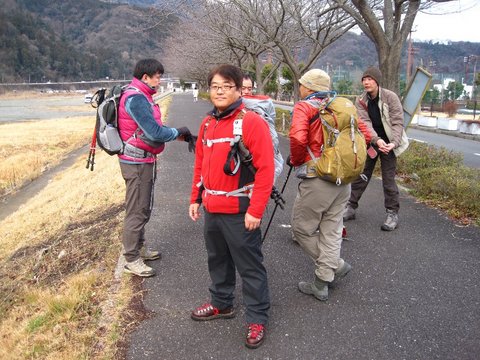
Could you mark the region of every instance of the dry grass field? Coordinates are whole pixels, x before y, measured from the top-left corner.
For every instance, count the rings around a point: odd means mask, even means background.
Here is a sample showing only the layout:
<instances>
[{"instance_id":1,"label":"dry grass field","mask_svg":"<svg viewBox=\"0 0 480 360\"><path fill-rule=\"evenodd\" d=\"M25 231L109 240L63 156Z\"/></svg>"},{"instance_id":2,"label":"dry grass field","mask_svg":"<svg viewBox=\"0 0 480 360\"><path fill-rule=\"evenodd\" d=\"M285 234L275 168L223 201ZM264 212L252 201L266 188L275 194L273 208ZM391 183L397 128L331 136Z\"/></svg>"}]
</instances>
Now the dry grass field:
<instances>
[{"instance_id":1,"label":"dry grass field","mask_svg":"<svg viewBox=\"0 0 480 360\"><path fill-rule=\"evenodd\" d=\"M95 120L93 115L92 117L81 117L65 119L46 120L25 122L13 122L0 124L0 196L13 192L29 181L35 179L44 171L59 164L70 152L88 143L92 134Z\"/></svg>"},{"instance_id":2,"label":"dry grass field","mask_svg":"<svg viewBox=\"0 0 480 360\"><path fill-rule=\"evenodd\" d=\"M116 157L97 150L95 171L86 170L86 153L76 159L75 164L59 174L25 204L0 222L0 294L0 359L113 359L118 357L125 334L134 322L132 302L139 296L138 283L130 276L114 276L121 249L121 237L123 214L124 186ZM94 117L4 124L0 126L0 165L4 194L14 189L21 191L21 184L39 176L46 167L54 166L72 150L89 142L94 122ZM162 113L166 113L168 98L162 104Z\"/></svg>"}]
</instances>

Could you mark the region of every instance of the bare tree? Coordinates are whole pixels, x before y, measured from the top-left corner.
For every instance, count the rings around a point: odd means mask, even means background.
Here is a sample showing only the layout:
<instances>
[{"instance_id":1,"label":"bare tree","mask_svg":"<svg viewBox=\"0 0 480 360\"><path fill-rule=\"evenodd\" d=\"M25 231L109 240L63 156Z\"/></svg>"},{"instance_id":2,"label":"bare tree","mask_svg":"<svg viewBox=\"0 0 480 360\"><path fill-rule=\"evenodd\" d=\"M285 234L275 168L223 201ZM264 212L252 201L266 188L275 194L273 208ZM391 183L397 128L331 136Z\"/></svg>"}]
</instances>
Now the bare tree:
<instances>
[{"instance_id":1,"label":"bare tree","mask_svg":"<svg viewBox=\"0 0 480 360\"><path fill-rule=\"evenodd\" d=\"M230 1L207 1L202 2L202 12L203 16L199 17L196 12L195 20L199 25L209 30L210 38L215 39L220 47L231 53L231 56L235 59L235 63L244 70L250 71L253 67L256 75L257 89L261 94L264 84L268 82L273 73L278 68L279 64L274 64L265 78L262 78L263 62L266 57L266 53L270 50L272 45L266 37L259 31L257 26L244 19L236 4Z\"/></svg>"},{"instance_id":2,"label":"bare tree","mask_svg":"<svg viewBox=\"0 0 480 360\"><path fill-rule=\"evenodd\" d=\"M233 57L229 49L223 46L216 38L211 36L210 32L195 22L191 21L185 21L178 24L172 33L171 37L167 39L164 49L164 56L163 60L167 71L172 72L185 79L193 80L198 82L201 88L206 88L206 82L209 71L217 64L232 62Z\"/></svg>"},{"instance_id":3,"label":"bare tree","mask_svg":"<svg viewBox=\"0 0 480 360\"><path fill-rule=\"evenodd\" d=\"M303 71L307 69L314 64L325 48L354 26L354 21L339 8L331 5L328 1L296 0L268 0L259 2L254 0L230 0L241 12L243 21L248 22L253 26L257 27L270 46L273 54L276 58L278 64L283 63L292 70L295 99L298 99L298 81ZM299 61L300 57L304 63Z\"/></svg>"},{"instance_id":4,"label":"bare tree","mask_svg":"<svg viewBox=\"0 0 480 360\"><path fill-rule=\"evenodd\" d=\"M429 1L413 0L330 0L339 6L354 19L359 27L372 41L376 47L379 65L381 71L383 76L383 86L399 93L399 80L401 53L404 44L413 25L416 15L420 9L432 6L432 2L447 2L452 0L433 0Z\"/></svg>"},{"instance_id":5,"label":"bare tree","mask_svg":"<svg viewBox=\"0 0 480 360\"><path fill-rule=\"evenodd\" d=\"M218 51L224 51L221 59L231 59L239 66L246 70L252 67L255 69L259 93L263 91L263 85L269 81L280 65L284 64L292 70L295 89L295 95L298 99L298 81L303 71L313 65L324 49L336 40L354 25L354 21L335 5L333 6L326 0L315 1L309 0L234 0L214 1L205 0L196 2L196 6L186 19L194 27L205 29L205 38L196 36L196 41L203 45L207 40L215 52L210 51L210 56L219 56ZM262 78L262 70L267 56L271 59L272 65L270 73ZM180 39L174 41L175 47L184 42ZM198 47L190 46L189 52ZM182 62L188 57L184 54Z\"/></svg>"}]
</instances>

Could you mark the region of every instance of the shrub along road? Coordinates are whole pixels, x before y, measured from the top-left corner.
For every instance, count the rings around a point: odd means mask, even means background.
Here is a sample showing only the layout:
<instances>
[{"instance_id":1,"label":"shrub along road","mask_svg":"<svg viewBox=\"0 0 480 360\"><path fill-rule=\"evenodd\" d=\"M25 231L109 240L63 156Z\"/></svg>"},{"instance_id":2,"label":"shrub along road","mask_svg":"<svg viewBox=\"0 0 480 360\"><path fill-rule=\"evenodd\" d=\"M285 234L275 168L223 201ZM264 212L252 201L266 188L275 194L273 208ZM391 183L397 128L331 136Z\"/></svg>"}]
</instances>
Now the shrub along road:
<instances>
[{"instance_id":1,"label":"shrub along road","mask_svg":"<svg viewBox=\"0 0 480 360\"><path fill-rule=\"evenodd\" d=\"M394 232L382 232L380 226L384 220L383 195L380 180L374 179L365 193L355 220L346 223L350 241L343 241L342 255L353 267L353 271L331 291L329 300L323 303L296 290L298 281L313 279L313 264L292 240L288 226L297 182L292 176L285 191L286 211L278 210L264 245L265 263L268 272L272 305L266 341L260 349L250 350L243 345L245 330L244 309L241 297L241 280L237 281L236 298L237 318L207 322L195 322L190 319L190 310L209 300L208 287L209 283L202 229L203 221L194 224L187 215L194 154L188 153L186 143L175 142L168 145L159 160L159 174L155 188L155 208L147 230L147 239L164 254L162 260L151 263L157 271L156 277L145 280L145 306L156 314L141 324L129 337L128 359L411 359L474 359L480 351L480 269L477 262L480 257L480 229L476 227L460 227L436 210L427 207L405 193L401 193L400 227ZM168 122L170 126L187 126L196 132L203 117L210 107L207 101L193 102L191 94L176 94L170 107ZM280 142L284 158L288 153L288 139L282 138ZM281 188L286 174L285 170L277 185ZM273 208L264 218L265 226Z\"/></svg>"}]
</instances>

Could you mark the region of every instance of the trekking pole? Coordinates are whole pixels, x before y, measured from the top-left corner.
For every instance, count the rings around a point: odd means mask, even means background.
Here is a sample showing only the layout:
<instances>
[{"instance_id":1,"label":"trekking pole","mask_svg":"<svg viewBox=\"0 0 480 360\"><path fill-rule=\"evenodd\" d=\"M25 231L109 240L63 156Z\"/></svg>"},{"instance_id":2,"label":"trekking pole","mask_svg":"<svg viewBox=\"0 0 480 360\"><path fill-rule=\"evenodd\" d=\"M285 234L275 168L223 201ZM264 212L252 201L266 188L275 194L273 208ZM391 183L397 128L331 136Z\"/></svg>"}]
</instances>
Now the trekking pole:
<instances>
[{"instance_id":1,"label":"trekking pole","mask_svg":"<svg viewBox=\"0 0 480 360\"><path fill-rule=\"evenodd\" d=\"M90 166L90 170L93 171L95 162L94 161L95 157L96 143L96 127L95 127L90 147L89 156L88 156L86 168L88 169Z\"/></svg>"},{"instance_id":2,"label":"trekking pole","mask_svg":"<svg viewBox=\"0 0 480 360\"><path fill-rule=\"evenodd\" d=\"M266 229L263 236L262 241L263 242L264 242L269 229L276 211L279 205L279 204L277 201L276 204L272 213L271 217L269 221ZM280 194L283 194L290 176L293 169L293 166L290 166L290 168L288 172L284 183L281 190Z\"/></svg>"},{"instance_id":3,"label":"trekking pole","mask_svg":"<svg viewBox=\"0 0 480 360\"><path fill-rule=\"evenodd\" d=\"M88 156L86 168L88 169L90 166L90 170L93 171L95 162L94 161L95 157L96 145L96 137L98 122L96 122L94 129L94 131L90 147L89 156ZM95 109L104 101L106 89L105 88L101 88L95 92L90 101L90 105ZM97 116L98 118L98 113Z\"/></svg>"}]
</instances>

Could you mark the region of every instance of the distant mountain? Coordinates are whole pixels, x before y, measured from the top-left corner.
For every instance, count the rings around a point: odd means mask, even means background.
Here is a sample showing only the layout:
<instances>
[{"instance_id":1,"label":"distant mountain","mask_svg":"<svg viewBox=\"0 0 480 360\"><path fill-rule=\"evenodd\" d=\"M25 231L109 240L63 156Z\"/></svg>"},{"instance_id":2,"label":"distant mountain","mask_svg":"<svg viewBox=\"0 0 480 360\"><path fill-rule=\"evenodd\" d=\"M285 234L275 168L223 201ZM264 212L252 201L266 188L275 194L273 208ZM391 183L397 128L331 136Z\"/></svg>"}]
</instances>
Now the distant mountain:
<instances>
[{"instance_id":1,"label":"distant mountain","mask_svg":"<svg viewBox=\"0 0 480 360\"><path fill-rule=\"evenodd\" d=\"M152 6L158 3L160 1L156 0L100 0L101 2L113 4L126 4L135 6L146 7Z\"/></svg>"},{"instance_id":2,"label":"distant mountain","mask_svg":"<svg viewBox=\"0 0 480 360\"><path fill-rule=\"evenodd\" d=\"M73 81L102 79L106 77L117 79L129 78L135 63L139 58L152 57L161 59L163 43L178 20L175 15L162 16L156 5L164 5L174 0L63 0L59 1L43 0L2 0L0 11L0 82L18 82ZM350 32L326 49L318 60L317 65L329 69L329 73L338 79L349 76L356 80L367 66L377 63L376 51L372 42L364 35L359 35ZM424 42L415 44L414 66L423 62L437 78L452 77L459 80L467 74L467 78L472 79L473 65L463 63L464 57L471 55L480 55L480 43L458 42L447 44ZM401 61L402 73L405 73L407 54L405 45Z\"/></svg>"},{"instance_id":3,"label":"distant mountain","mask_svg":"<svg viewBox=\"0 0 480 360\"><path fill-rule=\"evenodd\" d=\"M160 14L153 12L149 9L122 4L111 4L96 0L64 0L56 2L48 0L3 0L4 4L0 9L0 70L2 82L15 81L15 82L28 81L33 82L71 80L88 80L108 77L117 78L130 77L134 63L141 57L158 57L162 52L162 42L169 34L170 27L177 21L174 16L158 21Z\"/></svg>"}]
</instances>

